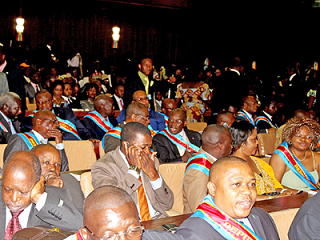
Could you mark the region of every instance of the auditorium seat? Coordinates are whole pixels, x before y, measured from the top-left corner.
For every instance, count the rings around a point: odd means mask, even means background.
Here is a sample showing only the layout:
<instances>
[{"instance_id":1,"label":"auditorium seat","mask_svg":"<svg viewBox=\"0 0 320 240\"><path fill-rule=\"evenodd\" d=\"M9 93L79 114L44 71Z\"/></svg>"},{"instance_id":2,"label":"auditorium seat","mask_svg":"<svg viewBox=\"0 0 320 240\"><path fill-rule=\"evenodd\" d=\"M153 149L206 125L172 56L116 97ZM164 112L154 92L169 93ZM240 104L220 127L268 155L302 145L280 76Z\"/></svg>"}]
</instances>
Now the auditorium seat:
<instances>
[{"instance_id":1,"label":"auditorium seat","mask_svg":"<svg viewBox=\"0 0 320 240\"><path fill-rule=\"evenodd\" d=\"M31 103L30 104L29 99L30 98L26 97L26 102L27 110L29 111L33 111L37 109L36 103Z\"/></svg>"},{"instance_id":2,"label":"auditorium seat","mask_svg":"<svg viewBox=\"0 0 320 240\"><path fill-rule=\"evenodd\" d=\"M279 234L280 240L289 240L288 235L287 235L290 228L292 222L295 216L299 209L300 208L294 208L292 209L287 209L275 212L271 212L270 214L274 221L277 228Z\"/></svg>"},{"instance_id":3,"label":"auditorium seat","mask_svg":"<svg viewBox=\"0 0 320 240\"><path fill-rule=\"evenodd\" d=\"M0 168L4 167L3 166L3 157L4 151L7 145L8 144L0 144Z\"/></svg>"},{"instance_id":4,"label":"auditorium seat","mask_svg":"<svg viewBox=\"0 0 320 240\"><path fill-rule=\"evenodd\" d=\"M91 141L83 140L81 141L63 141L65 147L65 151L69 162L69 171L75 171L80 170L91 169L91 167L97 159L94 149L93 143ZM55 141L50 141L51 144L55 145Z\"/></svg>"},{"instance_id":5,"label":"auditorium seat","mask_svg":"<svg viewBox=\"0 0 320 240\"><path fill-rule=\"evenodd\" d=\"M201 132L207 127L207 123L205 122L188 122L187 124L187 128L190 130L196 131L197 132Z\"/></svg>"},{"instance_id":6,"label":"auditorium seat","mask_svg":"<svg viewBox=\"0 0 320 240\"><path fill-rule=\"evenodd\" d=\"M276 137L274 133L262 133L257 135L258 141L258 145L259 155L272 155L272 154L274 150L274 146L276 139ZM270 157L262 157L264 158L260 158L268 163L269 163Z\"/></svg>"},{"instance_id":7,"label":"auditorium seat","mask_svg":"<svg viewBox=\"0 0 320 240\"><path fill-rule=\"evenodd\" d=\"M100 141L99 146L99 154L100 158L104 156L105 154L105 152L102 145L102 141Z\"/></svg>"},{"instance_id":8,"label":"auditorium seat","mask_svg":"<svg viewBox=\"0 0 320 240\"><path fill-rule=\"evenodd\" d=\"M80 185L83 193L86 198L94 189L92 185L92 177L91 172L84 172L86 173L82 173L80 179Z\"/></svg>"}]
</instances>

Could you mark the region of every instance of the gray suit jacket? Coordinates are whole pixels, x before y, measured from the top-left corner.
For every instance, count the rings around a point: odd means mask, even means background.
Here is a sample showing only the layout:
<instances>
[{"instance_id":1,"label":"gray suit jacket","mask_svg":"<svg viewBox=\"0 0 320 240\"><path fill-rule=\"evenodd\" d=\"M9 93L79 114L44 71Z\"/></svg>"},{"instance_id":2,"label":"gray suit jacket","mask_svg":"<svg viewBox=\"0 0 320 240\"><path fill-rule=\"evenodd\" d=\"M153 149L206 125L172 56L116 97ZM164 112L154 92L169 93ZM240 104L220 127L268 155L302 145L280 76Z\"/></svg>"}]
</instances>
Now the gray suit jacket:
<instances>
[{"instance_id":1,"label":"gray suit jacket","mask_svg":"<svg viewBox=\"0 0 320 240\"><path fill-rule=\"evenodd\" d=\"M9 90L9 89L7 77L5 73L1 72L0 73L0 96L5 93L10 91Z\"/></svg>"},{"instance_id":2,"label":"gray suit jacket","mask_svg":"<svg viewBox=\"0 0 320 240\"><path fill-rule=\"evenodd\" d=\"M127 172L128 168L122 157L119 152L120 147L117 147L115 150L108 153L101 158L93 165L91 170L92 176L92 183L94 188L106 185L110 185L118 187L124 189L132 198L137 206L138 200L137 190L140 186L141 182L131 174ZM153 208L157 211L157 215L153 219L169 216L165 212L166 210L170 210L173 204L173 194L171 190L167 185L163 179L162 185L159 189L155 190L152 188L149 177L142 171L141 173L143 176L143 184L147 195ZM159 160L155 159L155 164L157 171L159 168Z\"/></svg>"},{"instance_id":3,"label":"gray suit jacket","mask_svg":"<svg viewBox=\"0 0 320 240\"><path fill-rule=\"evenodd\" d=\"M114 137L110 135L104 135L103 140L105 153L107 153L111 151L116 149L117 147L121 145L120 140L119 138ZM118 128L119 126L122 130L122 128L124 125L124 120L122 123L117 126Z\"/></svg>"},{"instance_id":4,"label":"gray suit jacket","mask_svg":"<svg viewBox=\"0 0 320 240\"><path fill-rule=\"evenodd\" d=\"M3 131L0 127L0 144L7 144L9 140L10 136L11 138L12 133L9 126L7 121L4 118L0 112L0 121L8 131L8 132ZM20 133L20 130L19 121L15 120L17 121L12 121L12 122L14 128L17 133Z\"/></svg>"},{"instance_id":5,"label":"gray suit jacket","mask_svg":"<svg viewBox=\"0 0 320 240\"><path fill-rule=\"evenodd\" d=\"M198 217L192 217L184 221L178 229L176 233L186 239L199 240L216 240L225 239L204 220ZM279 236L275 225L270 215L265 211L261 209L257 208L252 208L251 212L248 218L256 234L263 239L269 240L278 240Z\"/></svg>"},{"instance_id":6,"label":"gray suit jacket","mask_svg":"<svg viewBox=\"0 0 320 240\"><path fill-rule=\"evenodd\" d=\"M78 231L78 228L83 226L83 216L77 209L72 202L69 192L64 189L59 188L51 186L46 186L47 198L46 202L42 209L39 211L35 209L35 205L33 202L32 205L31 210L29 215L27 227L42 226L55 227L75 232ZM6 207L2 197L2 188L0 188L0 239L4 239L5 232L6 226L5 227L6 219ZM61 207L57 205L62 202L63 204ZM0 183L1 186L1 180Z\"/></svg>"},{"instance_id":7,"label":"gray suit jacket","mask_svg":"<svg viewBox=\"0 0 320 240\"><path fill-rule=\"evenodd\" d=\"M27 97L29 98L29 102L31 103L35 103L34 101L36 93L36 92L31 83L28 83L24 85L25 91L26 98ZM42 89L41 84L39 84L40 91Z\"/></svg>"},{"instance_id":8,"label":"gray suit jacket","mask_svg":"<svg viewBox=\"0 0 320 240\"><path fill-rule=\"evenodd\" d=\"M3 157L4 164L9 154L18 150L26 151L30 151L27 145L24 141L19 135L15 134L10 137L7 147L5 149ZM61 171L69 171L68 160L64 149L62 150L58 150L60 154L61 160Z\"/></svg>"}]
</instances>

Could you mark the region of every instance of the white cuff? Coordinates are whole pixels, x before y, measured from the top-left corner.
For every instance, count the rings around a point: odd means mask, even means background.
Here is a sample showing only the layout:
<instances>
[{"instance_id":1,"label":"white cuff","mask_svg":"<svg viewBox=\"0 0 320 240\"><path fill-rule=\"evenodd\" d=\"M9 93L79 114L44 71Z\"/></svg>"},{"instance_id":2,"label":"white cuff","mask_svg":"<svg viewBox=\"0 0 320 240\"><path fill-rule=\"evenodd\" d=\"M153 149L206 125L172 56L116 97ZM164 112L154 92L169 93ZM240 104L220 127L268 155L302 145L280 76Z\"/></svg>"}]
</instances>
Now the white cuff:
<instances>
[{"instance_id":1,"label":"white cuff","mask_svg":"<svg viewBox=\"0 0 320 240\"><path fill-rule=\"evenodd\" d=\"M58 150L63 150L64 148L64 143L59 143L55 145L55 148Z\"/></svg>"},{"instance_id":2,"label":"white cuff","mask_svg":"<svg viewBox=\"0 0 320 240\"><path fill-rule=\"evenodd\" d=\"M154 181L150 181L151 185L153 189L154 190L155 190L159 189L162 185L163 180L162 179L161 175L159 174L160 177Z\"/></svg>"},{"instance_id":3,"label":"white cuff","mask_svg":"<svg viewBox=\"0 0 320 240\"><path fill-rule=\"evenodd\" d=\"M47 197L47 193L45 191L40 197L35 207L35 208L39 211L42 209L46 202Z\"/></svg>"}]
</instances>

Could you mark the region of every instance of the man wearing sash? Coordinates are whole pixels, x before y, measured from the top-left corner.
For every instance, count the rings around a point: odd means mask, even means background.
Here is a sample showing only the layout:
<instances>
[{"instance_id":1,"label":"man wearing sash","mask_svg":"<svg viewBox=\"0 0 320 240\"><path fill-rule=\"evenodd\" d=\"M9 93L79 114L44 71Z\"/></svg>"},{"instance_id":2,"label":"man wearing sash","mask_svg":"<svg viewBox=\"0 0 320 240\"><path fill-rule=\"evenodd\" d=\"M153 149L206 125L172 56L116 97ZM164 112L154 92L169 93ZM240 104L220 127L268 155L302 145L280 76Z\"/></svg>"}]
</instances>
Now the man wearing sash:
<instances>
[{"instance_id":1,"label":"man wearing sash","mask_svg":"<svg viewBox=\"0 0 320 240\"><path fill-rule=\"evenodd\" d=\"M162 131L157 134L153 139L153 145L155 149L158 153L157 156L162 163L173 162L186 162L194 153L198 152L201 145L201 135L197 132L190 130L186 128L187 123L187 119L186 112L180 108L172 111L169 118L168 123L168 128L166 128Z\"/></svg>"},{"instance_id":2,"label":"man wearing sash","mask_svg":"<svg viewBox=\"0 0 320 240\"><path fill-rule=\"evenodd\" d=\"M20 125L18 119L19 114L21 114L21 100L19 96L15 93L11 92L8 92L3 94L0 98L0 144L7 144L9 139L12 135L16 133L20 133Z\"/></svg>"},{"instance_id":3,"label":"man wearing sash","mask_svg":"<svg viewBox=\"0 0 320 240\"><path fill-rule=\"evenodd\" d=\"M142 124L137 122L129 122L123 126L121 133L121 146L106 154L93 164L91 171L92 175L92 184L95 189L102 186L109 185L115 186L123 189L131 196L137 207L142 221L166 217L166 211L172 208L173 202L173 193L162 178L159 172L159 160L155 157L155 153L151 153L152 139L151 134L148 128Z\"/></svg>"},{"instance_id":4,"label":"man wearing sash","mask_svg":"<svg viewBox=\"0 0 320 240\"><path fill-rule=\"evenodd\" d=\"M208 125L204 130L201 137L202 145L198 153L194 156L189 159L187 163L184 177L183 182L183 193L184 209L184 213L190 213L195 211L198 205L202 202L204 198L207 194L207 183L209 179L209 172L210 168L214 161L220 158L228 156L231 152L232 147L231 143L232 141L231 136L228 130L222 126L216 125Z\"/></svg>"},{"instance_id":5,"label":"man wearing sash","mask_svg":"<svg viewBox=\"0 0 320 240\"><path fill-rule=\"evenodd\" d=\"M271 239L275 240L279 239L276 227L271 217L268 213L261 209L253 207L257 195L255 185L255 179L254 174L248 163L241 159L236 157L225 157L214 162L210 170L210 174L209 181L207 185L208 190L208 194L205 198L202 204L200 204L194 214L179 227L176 234L181 235L187 239L191 239L195 240L200 239L205 240L228 239L241 239L245 240L250 239Z\"/></svg>"},{"instance_id":6,"label":"man wearing sash","mask_svg":"<svg viewBox=\"0 0 320 240\"><path fill-rule=\"evenodd\" d=\"M262 106L264 110L255 118L255 124L257 127L258 134L261 133L275 133L278 128L277 122L275 117L274 117L277 111L277 102L274 100L270 99L266 99L262 102Z\"/></svg>"},{"instance_id":7,"label":"man wearing sash","mask_svg":"<svg viewBox=\"0 0 320 240\"><path fill-rule=\"evenodd\" d=\"M126 112L126 117L125 121L124 121L116 127L109 130L102 139L102 144L104 148L105 153L114 150L119 146L121 145L120 142L121 130L126 123L133 122L138 122L146 126L147 128L149 125L149 112L147 108L142 104L138 102L132 102L132 103L128 105Z\"/></svg>"},{"instance_id":8,"label":"man wearing sash","mask_svg":"<svg viewBox=\"0 0 320 240\"><path fill-rule=\"evenodd\" d=\"M148 108L149 114L150 125L154 131L161 131L166 127L165 124L165 120L163 116L157 112L149 108L149 100L145 91L139 90L138 89L132 96L132 102L139 102L144 105ZM126 110L127 109L123 109L117 118L118 123L121 124L121 122L125 120Z\"/></svg>"},{"instance_id":9,"label":"man wearing sash","mask_svg":"<svg viewBox=\"0 0 320 240\"><path fill-rule=\"evenodd\" d=\"M62 138L62 134L58 128L59 124L55 115L50 111L40 111L34 114L32 121L32 129L30 132L13 134L9 141L7 146L5 149L3 158L5 163L10 154L18 150L26 151L30 151L34 146L41 144L48 144L48 139L53 137L56 143L55 147L59 151L61 158L61 171L69 171L68 160L64 148L64 146Z\"/></svg>"},{"instance_id":10,"label":"man wearing sash","mask_svg":"<svg viewBox=\"0 0 320 240\"><path fill-rule=\"evenodd\" d=\"M240 111L238 111L236 118L236 120L244 121L248 121L249 122L253 125L255 126L254 120L253 118L253 114L257 112L257 102L254 96L247 96L242 99L242 103Z\"/></svg>"},{"instance_id":11,"label":"man wearing sash","mask_svg":"<svg viewBox=\"0 0 320 240\"><path fill-rule=\"evenodd\" d=\"M113 116L114 110L113 100L108 96L102 94L98 96L97 96L94 101L94 106L95 110L91 112L83 118L82 122L84 126L90 133L93 138L96 139L102 140L103 136L112 128L117 126L118 124L116 120Z\"/></svg>"}]
</instances>

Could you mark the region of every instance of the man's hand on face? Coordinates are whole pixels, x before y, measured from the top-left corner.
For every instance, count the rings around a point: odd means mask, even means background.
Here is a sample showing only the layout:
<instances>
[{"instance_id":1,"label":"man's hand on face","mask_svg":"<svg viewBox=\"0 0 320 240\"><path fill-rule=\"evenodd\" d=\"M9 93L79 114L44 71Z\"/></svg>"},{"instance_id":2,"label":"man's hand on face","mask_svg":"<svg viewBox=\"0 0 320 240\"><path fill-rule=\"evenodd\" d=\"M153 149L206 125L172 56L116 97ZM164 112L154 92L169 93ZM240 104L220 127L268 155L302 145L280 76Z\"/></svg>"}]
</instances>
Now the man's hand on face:
<instances>
[{"instance_id":1,"label":"man's hand on face","mask_svg":"<svg viewBox=\"0 0 320 240\"><path fill-rule=\"evenodd\" d=\"M55 138L55 140L56 144L61 143L62 143L63 139L63 135L59 129L54 128L50 130L48 130L48 134L49 138Z\"/></svg>"},{"instance_id":2,"label":"man's hand on face","mask_svg":"<svg viewBox=\"0 0 320 240\"><path fill-rule=\"evenodd\" d=\"M126 144L124 147L125 151L125 155L128 162L130 166L134 165L141 169L141 150L134 146L129 146L129 144Z\"/></svg>"},{"instance_id":3,"label":"man's hand on face","mask_svg":"<svg viewBox=\"0 0 320 240\"><path fill-rule=\"evenodd\" d=\"M45 191L45 180L44 176L41 176L40 180L39 180L33 188L31 192L31 201L36 204L37 204L41 196Z\"/></svg>"},{"instance_id":4,"label":"man's hand on face","mask_svg":"<svg viewBox=\"0 0 320 240\"><path fill-rule=\"evenodd\" d=\"M56 174L51 173L53 174L51 174L49 173L46 178L46 184L48 185L55 186L61 188L63 187L63 181L61 177L56 175Z\"/></svg>"},{"instance_id":5,"label":"man's hand on face","mask_svg":"<svg viewBox=\"0 0 320 240\"><path fill-rule=\"evenodd\" d=\"M155 167L155 158L156 152L152 153L153 154L148 154L142 151L141 152L141 168L145 174L149 177L151 181L155 181L156 180L159 178L159 174Z\"/></svg>"}]
</instances>

